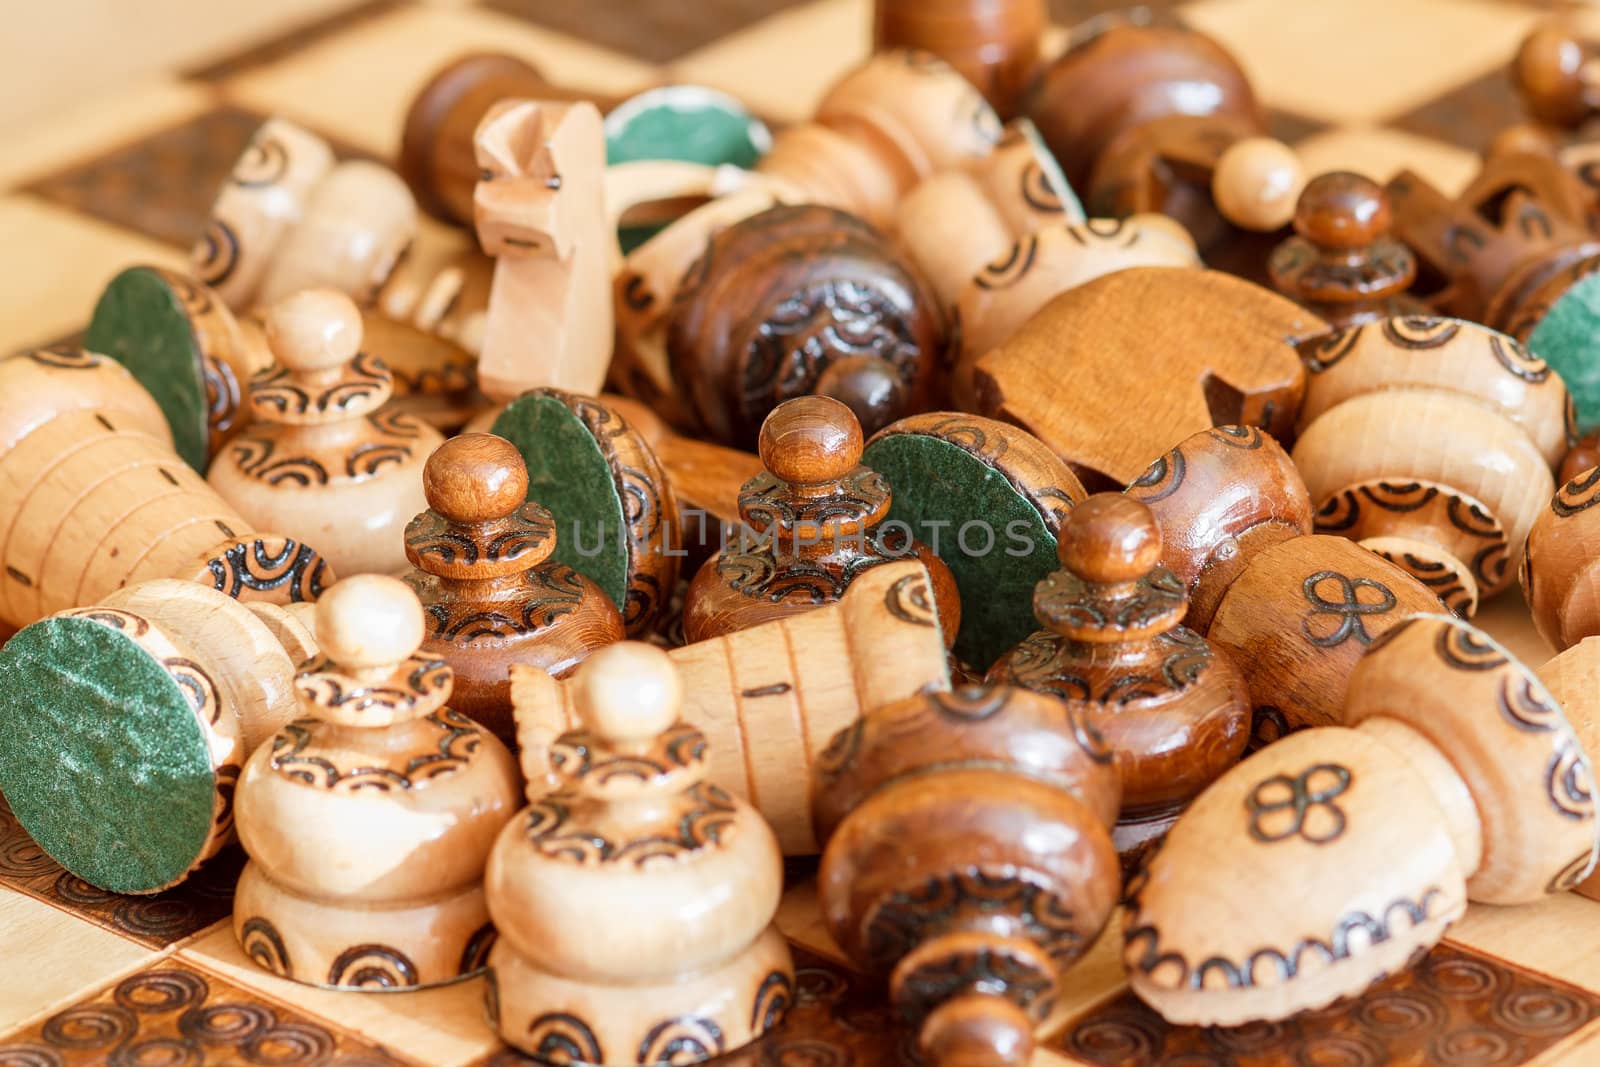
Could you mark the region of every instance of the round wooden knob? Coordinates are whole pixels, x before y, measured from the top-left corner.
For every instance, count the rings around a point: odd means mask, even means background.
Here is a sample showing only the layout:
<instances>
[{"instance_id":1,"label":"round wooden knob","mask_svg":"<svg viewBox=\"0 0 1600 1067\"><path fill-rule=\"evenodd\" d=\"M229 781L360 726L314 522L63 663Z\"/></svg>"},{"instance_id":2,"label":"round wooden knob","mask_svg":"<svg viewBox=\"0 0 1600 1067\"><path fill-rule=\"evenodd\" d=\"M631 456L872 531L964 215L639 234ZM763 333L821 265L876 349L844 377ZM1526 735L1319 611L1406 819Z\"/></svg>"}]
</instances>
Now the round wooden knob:
<instances>
[{"instance_id":1,"label":"round wooden knob","mask_svg":"<svg viewBox=\"0 0 1600 1067\"><path fill-rule=\"evenodd\" d=\"M274 304L266 316L266 337L275 357L282 365L292 370L313 371L334 369L352 361L359 351L362 339L362 322L359 310L348 296L333 289L312 289L299 292Z\"/></svg>"},{"instance_id":2,"label":"round wooden knob","mask_svg":"<svg viewBox=\"0 0 1600 1067\"><path fill-rule=\"evenodd\" d=\"M885 360L872 356L851 356L833 363L822 372L817 381L816 390L818 394L836 399L847 406L855 416L864 434L872 434L897 419L905 405L906 389L898 371Z\"/></svg>"},{"instance_id":3,"label":"round wooden knob","mask_svg":"<svg viewBox=\"0 0 1600 1067\"><path fill-rule=\"evenodd\" d=\"M400 580L383 575L366 574L353 576L336 583L316 604L315 629L320 647L329 660L346 670L362 670L400 663L418 649L425 636L424 615L416 595Z\"/></svg>"},{"instance_id":4,"label":"round wooden knob","mask_svg":"<svg viewBox=\"0 0 1600 1067\"><path fill-rule=\"evenodd\" d=\"M574 703L585 728L610 746L623 747L647 743L668 729L677 719L682 697L682 683L676 667L662 648L640 642L620 642L596 651L587 658L574 677Z\"/></svg>"},{"instance_id":5,"label":"round wooden knob","mask_svg":"<svg viewBox=\"0 0 1600 1067\"><path fill-rule=\"evenodd\" d=\"M423 486L429 507L451 522L467 524L487 522L510 514L526 501L529 477L519 450L509 441L493 434L469 433L448 440L431 454L424 467Z\"/></svg>"},{"instance_id":6,"label":"round wooden knob","mask_svg":"<svg viewBox=\"0 0 1600 1067\"><path fill-rule=\"evenodd\" d=\"M919 1033L920 1052L936 1067L1024 1067L1030 1060L1033 1050L1032 1024L1024 1010L1005 997L980 993L971 993L946 1001L929 1014Z\"/></svg>"},{"instance_id":7,"label":"round wooden knob","mask_svg":"<svg viewBox=\"0 0 1600 1067\"><path fill-rule=\"evenodd\" d=\"M821 484L842 479L859 464L863 446L861 427L851 409L838 400L823 396L808 396L791 399L775 408L762 423L758 440L759 455L766 469L785 483L805 485Z\"/></svg>"},{"instance_id":8,"label":"round wooden knob","mask_svg":"<svg viewBox=\"0 0 1600 1067\"><path fill-rule=\"evenodd\" d=\"M1535 118L1562 127L1574 127L1582 123L1588 114L1583 73L1586 48L1567 25L1557 22L1536 28L1525 38L1512 63L1512 79L1528 110Z\"/></svg>"},{"instance_id":9,"label":"round wooden knob","mask_svg":"<svg viewBox=\"0 0 1600 1067\"><path fill-rule=\"evenodd\" d=\"M1271 232L1289 223L1295 212L1295 204L1305 180L1302 164L1293 150L1276 139L1262 137L1240 140L1228 148L1220 157L1213 174L1212 193L1219 212L1232 223L1246 229Z\"/></svg>"},{"instance_id":10,"label":"round wooden knob","mask_svg":"<svg viewBox=\"0 0 1600 1067\"><path fill-rule=\"evenodd\" d=\"M1106 493L1092 496L1071 511L1057 544L1058 560L1072 573L1090 582L1108 584L1134 581L1146 574L1158 564L1163 549L1161 531L1151 511L1144 503L1119 494Z\"/></svg>"},{"instance_id":11,"label":"round wooden knob","mask_svg":"<svg viewBox=\"0 0 1600 1067\"><path fill-rule=\"evenodd\" d=\"M1320 247L1353 250L1367 247L1389 233L1392 222L1391 210L1381 187L1369 178L1352 172L1340 171L1319 175L1306 185L1298 200L1293 220L1296 233Z\"/></svg>"}]
</instances>

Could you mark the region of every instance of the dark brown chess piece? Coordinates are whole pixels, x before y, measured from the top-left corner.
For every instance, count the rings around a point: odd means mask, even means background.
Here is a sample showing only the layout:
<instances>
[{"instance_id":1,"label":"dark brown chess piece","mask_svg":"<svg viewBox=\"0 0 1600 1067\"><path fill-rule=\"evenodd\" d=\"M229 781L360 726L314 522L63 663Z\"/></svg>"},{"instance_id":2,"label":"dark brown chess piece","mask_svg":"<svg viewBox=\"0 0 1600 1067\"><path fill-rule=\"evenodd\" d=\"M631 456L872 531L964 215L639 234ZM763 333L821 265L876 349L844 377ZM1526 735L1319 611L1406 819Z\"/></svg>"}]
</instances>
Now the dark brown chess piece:
<instances>
[{"instance_id":1,"label":"dark brown chess piece","mask_svg":"<svg viewBox=\"0 0 1600 1067\"><path fill-rule=\"evenodd\" d=\"M938 403L945 336L937 298L906 257L871 226L849 214L819 205L776 207L731 225L716 236L679 286L668 327L668 352L675 377L708 436L723 443L749 449L766 414L782 401L811 392L831 396L847 404L870 433L903 416L928 410Z\"/></svg>"},{"instance_id":2,"label":"dark brown chess piece","mask_svg":"<svg viewBox=\"0 0 1600 1067\"><path fill-rule=\"evenodd\" d=\"M1268 265L1273 286L1337 328L1404 314L1425 314L1425 305L1405 292L1417 276L1414 253L1390 234L1393 220L1383 189L1369 178L1352 172L1339 171L1322 174L1307 184L1297 203L1293 223L1296 234L1275 248Z\"/></svg>"},{"instance_id":3,"label":"dark brown chess piece","mask_svg":"<svg viewBox=\"0 0 1600 1067\"><path fill-rule=\"evenodd\" d=\"M824 919L840 947L857 964L888 979L891 998L903 1017L919 1028L920 1051L932 1067L1020 1067L1030 1061L1033 1027L1048 1014L1062 985L1061 976L1092 944L1113 907L1119 883L1116 859L1106 829L1116 816L1119 788L1111 754L1076 711L1026 689L997 686L924 693L870 712L836 736L817 764L812 809L817 832L826 842L818 883Z\"/></svg>"},{"instance_id":4,"label":"dark brown chess piece","mask_svg":"<svg viewBox=\"0 0 1600 1067\"><path fill-rule=\"evenodd\" d=\"M1044 627L995 662L986 680L1034 689L1060 698L1115 754L1123 784L1122 814L1113 838L1126 864L1162 837L1191 799L1240 759L1250 732L1250 697L1243 677L1228 657L1181 623L1189 605L1183 582L1160 564L1163 536L1149 507L1119 493L1089 497L1069 514L1057 546L1062 568L1037 585L1033 611Z\"/></svg>"},{"instance_id":5,"label":"dark brown chess piece","mask_svg":"<svg viewBox=\"0 0 1600 1067\"><path fill-rule=\"evenodd\" d=\"M869 568L897 559L918 558L928 567L938 620L948 646L959 628L959 595L948 568L906 528L884 523L891 501L889 486L879 474L859 464L864 444L860 426L848 407L828 397L810 396L789 400L775 408L761 425L759 452L765 471L744 485L739 501L742 526L735 542L725 546L699 569L687 592L683 616L684 637L690 642L706 640L837 601L853 579Z\"/></svg>"},{"instance_id":6,"label":"dark brown chess piece","mask_svg":"<svg viewBox=\"0 0 1600 1067\"><path fill-rule=\"evenodd\" d=\"M617 608L597 585L573 569L550 558L557 543L557 521L547 509L527 499L528 477L522 456L508 440L489 434L472 433L452 438L433 452L424 467L423 482L429 509L416 517L405 530L406 556L416 568L405 577L421 601L430 626L422 649L445 658L455 673L452 705L510 742L515 736L508 668L515 662L537 666L558 677L568 674L594 649L623 639L623 622Z\"/></svg>"},{"instance_id":7,"label":"dark brown chess piece","mask_svg":"<svg viewBox=\"0 0 1600 1067\"><path fill-rule=\"evenodd\" d=\"M1035 71L1050 15L1043 0L879 0L875 3L874 42L875 49L906 48L931 52L946 61L982 92L1004 120L1016 115L1020 99Z\"/></svg>"},{"instance_id":8,"label":"dark brown chess piece","mask_svg":"<svg viewBox=\"0 0 1600 1067\"><path fill-rule=\"evenodd\" d=\"M1583 40L1565 20L1552 20L1537 27L1525 37L1511 65L1511 78L1529 114L1538 121L1563 130L1576 130L1600 108L1600 78L1594 69L1594 61L1600 51L1594 42Z\"/></svg>"}]
</instances>

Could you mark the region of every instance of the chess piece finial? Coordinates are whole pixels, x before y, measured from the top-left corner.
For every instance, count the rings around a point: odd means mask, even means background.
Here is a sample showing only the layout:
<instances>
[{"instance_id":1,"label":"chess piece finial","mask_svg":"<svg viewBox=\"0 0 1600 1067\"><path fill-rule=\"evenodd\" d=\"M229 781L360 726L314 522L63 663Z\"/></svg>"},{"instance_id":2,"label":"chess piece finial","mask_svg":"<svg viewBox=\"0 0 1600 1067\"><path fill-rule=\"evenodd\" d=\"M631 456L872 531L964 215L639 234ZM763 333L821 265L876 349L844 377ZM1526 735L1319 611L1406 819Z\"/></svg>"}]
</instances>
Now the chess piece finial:
<instances>
[{"instance_id":1,"label":"chess piece finial","mask_svg":"<svg viewBox=\"0 0 1600 1067\"><path fill-rule=\"evenodd\" d=\"M1416 277L1415 254L1390 234L1393 218L1383 188L1364 176L1350 172L1328 172L1306 184L1294 212L1295 235L1274 249L1268 267L1274 287L1338 328L1398 315L1423 315L1425 306L1405 293Z\"/></svg>"},{"instance_id":2,"label":"chess piece finial","mask_svg":"<svg viewBox=\"0 0 1600 1067\"><path fill-rule=\"evenodd\" d=\"M378 412L392 393L392 375L382 361L362 351L363 319L350 298L334 290L305 290L274 305L267 314L266 336L276 361L250 381L253 422L211 465L207 481L254 522L321 535L333 566L346 574L399 572L405 568L404 526L426 506L421 475L426 456L443 440L436 431L407 415Z\"/></svg>"},{"instance_id":3,"label":"chess piece finial","mask_svg":"<svg viewBox=\"0 0 1600 1067\"><path fill-rule=\"evenodd\" d=\"M603 176L606 152L600 114L592 102L560 103L512 98L493 104L474 134L480 176L474 192L476 229L481 246L497 260L479 357L479 384L490 399L502 403L533 387L551 387L588 395L599 394L610 362L613 333L610 262L616 240L605 213Z\"/></svg>"},{"instance_id":4,"label":"chess piece finial","mask_svg":"<svg viewBox=\"0 0 1600 1067\"><path fill-rule=\"evenodd\" d=\"M691 584L684 607L684 636L693 643L836 601L863 570L897 559L919 558L929 569L941 627L947 642L953 641L959 625L959 599L951 573L938 557L906 531L883 527L890 505L889 487L878 474L859 464L863 447L861 428L850 408L829 397L807 396L780 403L762 422L758 444L765 472L743 486L739 504L743 527L735 544L727 545L701 567Z\"/></svg>"},{"instance_id":5,"label":"chess piece finial","mask_svg":"<svg viewBox=\"0 0 1600 1067\"><path fill-rule=\"evenodd\" d=\"M337 582L315 609L315 628L322 654L294 678L304 718L287 725L252 755L238 783L238 830L249 857L234 900L234 932L246 954L277 975L308 984L349 988L413 988L451 981L481 969L492 937L482 880L493 839L515 810L519 789L513 757L495 737L446 705L453 683L445 661L419 650L425 634L425 615L413 592L396 578L367 574Z\"/></svg>"},{"instance_id":6,"label":"chess piece finial","mask_svg":"<svg viewBox=\"0 0 1600 1067\"><path fill-rule=\"evenodd\" d=\"M528 474L521 455L512 443L494 435L473 433L451 438L434 451L423 468L423 486L429 508L405 528L405 552L415 569L405 576L430 618L424 648L448 660L455 676L452 707L486 726L508 743L514 735L509 670L512 663L525 663L563 677L596 648L623 639L623 621L616 607L599 587L572 568L550 558L558 543L558 523L548 510L528 499Z\"/></svg>"},{"instance_id":7,"label":"chess piece finial","mask_svg":"<svg viewBox=\"0 0 1600 1067\"><path fill-rule=\"evenodd\" d=\"M562 784L511 820L495 844L485 884L500 937L489 956L491 1013L504 1040L537 1057L577 1048L569 1060L591 1064L687 1064L735 1051L777 1025L794 996L794 972L787 943L772 922L783 886L777 839L757 811L708 780L706 736L679 718L685 687L669 655L654 646L624 641L599 650L586 660L570 683L580 726L552 745L549 758ZM596 902L603 908L607 937L594 936Z\"/></svg>"},{"instance_id":8,"label":"chess piece finial","mask_svg":"<svg viewBox=\"0 0 1600 1067\"><path fill-rule=\"evenodd\" d=\"M18 627L66 609L99 602L117 588L162 577L199 581L237 599L282 602L315 598L334 577L322 557L308 545L279 535L259 533L244 516L177 456L163 411L126 368L108 358L80 350L42 349L0 361L0 484L11 516L0 536L0 620Z\"/></svg>"},{"instance_id":9,"label":"chess piece finial","mask_svg":"<svg viewBox=\"0 0 1600 1067\"><path fill-rule=\"evenodd\" d=\"M1043 627L997 661L986 680L1034 689L1061 699L1114 751L1123 785L1122 814L1112 838L1127 864L1160 839L1189 801L1240 758L1250 732L1250 703L1245 681L1229 657L1181 624L1188 604L1184 586L1173 573L1158 565L1163 552L1162 532L1148 506L1130 496L1098 493L1072 509L1056 546L1062 569L1043 580L1035 591L1034 612Z\"/></svg>"},{"instance_id":10,"label":"chess piece finial","mask_svg":"<svg viewBox=\"0 0 1600 1067\"><path fill-rule=\"evenodd\" d=\"M1119 883L1116 856L1106 829L1115 820L1120 790L1111 754L1077 710L1025 689L988 685L919 695L874 709L836 736L816 768L813 798L816 827L826 842L818 885L824 919L840 947L859 967L888 979L890 997L902 1016L917 1027L921 1052L940 1067L1026 1064L1033 1049L1032 1029L1049 1012L1067 969L1090 947L1113 908Z\"/></svg>"},{"instance_id":11,"label":"chess piece finial","mask_svg":"<svg viewBox=\"0 0 1600 1067\"><path fill-rule=\"evenodd\" d=\"M893 48L924 49L937 55L973 84L1004 119L1015 114L1039 60L1043 36L1050 20L1044 0L1002 0L998 3L975 5L968 0L876 0L874 24L874 47L879 50Z\"/></svg>"},{"instance_id":12,"label":"chess piece finial","mask_svg":"<svg viewBox=\"0 0 1600 1067\"><path fill-rule=\"evenodd\" d=\"M810 393L826 393L847 404L872 432L899 416L927 409L939 394L945 334L937 299L910 263L877 231L851 215L819 205L773 208L733 224L715 236L678 288L667 330L667 350L673 373L711 439L746 449L752 445L764 418L781 402Z\"/></svg>"},{"instance_id":13,"label":"chess piece finial","mask_svg":"<svg viewBox=\"0 0 1600 1067\"><path fill-rule=\"evenodd\" d=\"M1561 20L1551 20L1529 32L1522 42L1511 64L1511 78L1527 110L1534 119L1560 129L1576 130L1600 107L1600 79L1595 70L1595 46L1577 35L1571 25Z\"/></svg>"},{"instance_id":14,"label":"chess piece finial","mask_svg":"<svg viewBox=\"0 0 1600 1067\"><path fill-rule=\"evenodd\" d=\"M0 719L7 741L0 753L0 782L12 811L37 845L73 874L92 885L120 893L151 893L175 885L234 840L233 796L243 763L257 746L299 713L293 686L296 665L318 651L312 634L278 605L242 604L197 582L160 579L118 588L91 606L73 609L25 627L0 649L0 669L8 683L0 693Z\"/></svg>"},{"instance_id":15,"label":"chess piece finial","mask_svg":"<svg viewBox=\"0 0 1600 1067\"><path fill-rule=\"evenodd\" d=\"M1593 868L1598 843L1590 763L1562 708L1536 675L1486 634L1454 616L1411 616L1373 644L1354 670L1338 724L1297 733L1272 744L1223 776L1190 807L1126 895L1124 960L1134 992L1173 1023L1228 1026L1275 1020L1356 994L1421 957L1463 913L1468 900L1499 904L1524 903L1571 888Z\"/></svg>"},{"instance_id":16,"label":"chess piece finial","mask_svg":"<svg viewBox=\"0 0 1600 1067\"><path fill-rule=\"evenodd\" d=\"M1444 605L1464 616L1513 582L1527 532L1555 490L1550 471L1563 455L1568 397L1559 376L1514 339L1478 324L1444 318L1394 317L1310 340L1301 346L1309 374L1293 457L1312 495L1318 532L1343 534L1379 552L1437 590Z\"/></svg>"},{"instance_id":17,"label":"chess piece finial","mask_svg":"<svg viewBox=\"0 0 1600 1067\"><path fill-rule=\"evenodd\" d=\"M771 825L785 855L814 855L819 851L810 815L809 770L835 734L857 720L863 710L902 700L920 691L947 690L951 684L947 653L938 628L927 570L918 561L906 559L871 568L849 585L838 602L722 637L672 649L668 654L682 676L684 693L681 718L709 734L709 776L738 797L749 799ZM521 759L533 801L551 788L550 748L560 734L579 727L572 677L557 683L545 670L514 664L511 673ZM832 650L826 657L814 654L820 647ZM807 788L792 788L804 778Z\"/></svg>"},{"instance_id":18,"label":"chess piece finial","mask_svg":"<svg viewBox=\"0 0 1600 1067\"><path fill-rule=\"evenodd\" d=\"M1281 142L1269 137L1252 137L1233 142L1217 159L1211 181L1212 198L1222 216L1235 225L1248 230L1271 232L1281 229L1294 218L1296 202L1307 179L1297 153Z\"/></svg>"}]
</instances>

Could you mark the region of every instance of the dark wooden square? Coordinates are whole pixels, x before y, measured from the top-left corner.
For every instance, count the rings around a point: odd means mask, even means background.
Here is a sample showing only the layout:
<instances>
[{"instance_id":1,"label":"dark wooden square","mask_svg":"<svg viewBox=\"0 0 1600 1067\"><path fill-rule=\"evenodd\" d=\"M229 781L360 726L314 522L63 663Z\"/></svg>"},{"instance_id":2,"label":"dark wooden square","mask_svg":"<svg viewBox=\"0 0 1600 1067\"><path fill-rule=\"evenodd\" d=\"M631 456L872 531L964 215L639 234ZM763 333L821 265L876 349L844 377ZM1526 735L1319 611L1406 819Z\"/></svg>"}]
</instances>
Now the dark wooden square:
<instances>
[{"instance_id":1,"label":"dark wooden square","mask_svg":"<svg viewBox=\"0 0 1600 1067\"><path fill-rule=\"evenodd\" d=\"M1496 134L1508 126L1525 121L1526 117L1505 69L1497 68L1436 98L1389 123L1393 127L1463 147L1475 153L1481 153Z\"/></svg>"},{"instance_id":2,"label":"dark wooden square","mask_svg":"<svg viewBox=\"0 0 1600 1067\"><path fill-rule=\"evenodd\" d=\"M670 62L791 7L801 6L802 0L570 0L485 0L484 6L653 64Z\"/></svg>"}]
</instances>

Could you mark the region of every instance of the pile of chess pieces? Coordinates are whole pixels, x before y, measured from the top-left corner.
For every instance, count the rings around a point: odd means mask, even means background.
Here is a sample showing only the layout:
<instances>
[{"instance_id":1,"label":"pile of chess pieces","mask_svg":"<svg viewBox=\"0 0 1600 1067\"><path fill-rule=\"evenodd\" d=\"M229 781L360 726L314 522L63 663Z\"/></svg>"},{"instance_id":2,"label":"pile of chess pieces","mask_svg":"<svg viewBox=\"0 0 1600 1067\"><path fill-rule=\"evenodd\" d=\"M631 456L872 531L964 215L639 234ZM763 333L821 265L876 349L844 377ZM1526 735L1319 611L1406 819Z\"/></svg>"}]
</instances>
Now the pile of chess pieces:
<instances>
[{"instance_id":1,"label":"pile of chess pieces","mask_svg":"<svg viewBox=\"0 0 1600 1067\"><path fill-rule=\"evenodd\" d=\"M1497 137L1465 191L1451 198L1415 175L1306 174L1293 150L1270 138L1247 77L1222 46L1186 26L1109 19L1047 56L1041 1L878 0L876 53L827 92L811 121L770 133L734 100L676 85L601 109L508 55L468 55L437 74L412 104L398 166L339 160L320 138L279 117L262 124L218 195L188 272L134 266L107 283L80 349L41 349L0 362L0 615L0 790L40 848L87 883L123 894L164 890L237 841L249 856L234 899L234 931L251 960L298 983L359 990L421 988L489 970L489 1018L507 1042L551 1064L687 1064L741 1048L781 1022L796 993L789 949L774 925L787 857L818 856L821 915L841 950L880 980L927 1060L942 1067L1021 1063L1073 966L1118 910L1131 988L1169 1021L1227 1026L1282 1019L1351 996L1418 959L1472 903L1515 904L1570 890L1600 898L1592 763L1600 744L1600 183L1580 128L1600 110L1600 46L1549 24L1527 38L1512 68L1529 120ZM1555 658L1531 668L1471 622L1480 604L1518 586ZM662 115L739 130L744 159L712 137L667 158L639 158L627 136ZM447 254L427 247L419 211L466 234Z\"/></svg>"}]
</instances>

